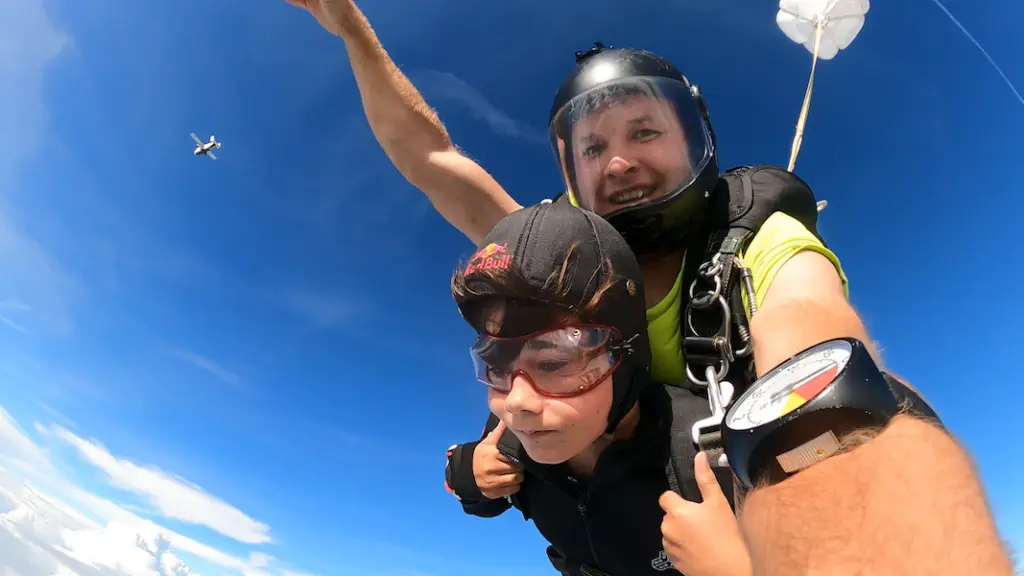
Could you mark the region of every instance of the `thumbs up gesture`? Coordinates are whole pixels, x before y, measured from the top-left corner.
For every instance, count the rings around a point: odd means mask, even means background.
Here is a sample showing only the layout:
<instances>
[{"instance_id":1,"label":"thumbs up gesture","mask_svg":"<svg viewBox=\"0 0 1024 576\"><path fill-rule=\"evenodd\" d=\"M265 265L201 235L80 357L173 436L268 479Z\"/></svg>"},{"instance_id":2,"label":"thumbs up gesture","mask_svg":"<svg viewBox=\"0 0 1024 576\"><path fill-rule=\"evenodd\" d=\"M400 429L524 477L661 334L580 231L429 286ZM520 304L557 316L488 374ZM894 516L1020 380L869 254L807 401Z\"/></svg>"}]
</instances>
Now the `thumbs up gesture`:
<instances>
[{"instance_id":1,"label":"thumbs up gesture","mask_svg":"<svg viewBox=\"0 0 1024 576\"><path fill-rule=\"evenodd\" d=\"M520 466L512 462L499 452L497 445L499 439L506 429L504 422L499 422L497 426L484 438L477 445L473 454L473 472L476 483L482 494L489 499L501 498L517 493L523 480L523 474Z\"/></svg>"},{"instance_id":2,"label":"thumbs up gesture","mask_svg":"<svg viewBox=\"0 0 1024 576\"><path fill-rule=\"evenodd\" d=\"M663 545L676 570L690 576L751 576L753 571L751 561L737 521L709 463L706 453L700 451L694 459L695 476L703 501L699 503L688 501L672 491L665 492L658 501L666 514L662 523Z\"/></svg>"}]
</instances>

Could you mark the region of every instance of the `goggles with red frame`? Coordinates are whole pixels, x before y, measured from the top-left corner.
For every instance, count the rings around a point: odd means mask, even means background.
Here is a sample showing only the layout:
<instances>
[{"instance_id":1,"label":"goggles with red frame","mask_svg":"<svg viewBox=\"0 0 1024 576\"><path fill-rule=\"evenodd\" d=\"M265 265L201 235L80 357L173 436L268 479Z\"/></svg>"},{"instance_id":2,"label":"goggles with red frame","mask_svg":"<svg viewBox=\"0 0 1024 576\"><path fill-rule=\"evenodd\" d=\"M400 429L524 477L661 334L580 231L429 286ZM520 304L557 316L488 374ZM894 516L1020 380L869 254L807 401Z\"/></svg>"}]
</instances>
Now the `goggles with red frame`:
<instances>
[{"instance_id":1,"label":"goggles with red frame","mask_svg":"<svg viewBox=\"0 0 1024 576\"><path fill-rule=\"evenodd\" d=\"M478 380L499 392L508 393L516 376L523 374L539 394L550 397L570 397L584 394L606 380L620 364L624 354L631 352L628 340L624 342L617 328L599 325L569 325L550 329L515 338L505 338L482 334L470 350Z\"/></svg>"}]
</instances>

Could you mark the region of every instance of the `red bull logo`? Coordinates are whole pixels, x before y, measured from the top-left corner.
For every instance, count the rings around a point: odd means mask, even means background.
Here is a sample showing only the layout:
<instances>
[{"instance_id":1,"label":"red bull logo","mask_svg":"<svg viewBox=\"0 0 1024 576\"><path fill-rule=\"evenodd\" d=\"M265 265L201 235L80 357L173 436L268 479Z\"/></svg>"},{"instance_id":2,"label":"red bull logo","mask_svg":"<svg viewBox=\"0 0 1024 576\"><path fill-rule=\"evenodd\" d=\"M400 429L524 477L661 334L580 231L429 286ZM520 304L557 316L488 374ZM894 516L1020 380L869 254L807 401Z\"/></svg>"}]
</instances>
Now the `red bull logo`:
<instances>
[{"instance_id":1,"label":"red bull logo","mask_svg":"<svg viewBox=\"0 0 1024 576\"><path fill-rule=\"evenodd\" d=\"M500 244L490 243L475 254L471 259L465 270L465 276L480 270L497 269L507 269L511 262L511 254L507 253L508 243Z\"/></svg>"}]
</instances>

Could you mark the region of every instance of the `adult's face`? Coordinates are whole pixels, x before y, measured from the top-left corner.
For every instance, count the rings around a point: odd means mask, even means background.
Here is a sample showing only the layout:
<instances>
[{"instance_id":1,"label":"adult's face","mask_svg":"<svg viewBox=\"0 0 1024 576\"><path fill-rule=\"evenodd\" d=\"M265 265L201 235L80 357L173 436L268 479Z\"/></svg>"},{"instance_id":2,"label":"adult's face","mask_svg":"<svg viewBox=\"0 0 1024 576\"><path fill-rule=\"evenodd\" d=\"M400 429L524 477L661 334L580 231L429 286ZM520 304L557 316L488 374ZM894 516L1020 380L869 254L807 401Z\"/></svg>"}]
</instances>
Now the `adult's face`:
<instances>
[{"instance_id":1,"label":"adult's face","mask_svg":"<svg viewBox=\"0 0 1024 576\"><path fill-rule=\"evenodd\" d=\"M691 85L673 79L641 77L624 79L599 86L580 94L562 106L549 127L551 141L558 155L568 188L577 204L604 217L638 206L658 201L680 192L692 183L713 157L713 144L702 106Z\"/></svg>"},{"instance_id":2,"label":"adult's face","mask_svg":"<svg viewBox=\"0 0 1024 576\"><path fill-rule=\"evenodd\" d=\"M614 103L579 120L572 131L573 164L575 168L577 198L581 205L603 216L621 209L658 199L693 177L693 171L689 161L689 147L683 127L670 103L644 95L633 95L622 101Z\"/></svg>"}]
</instances>

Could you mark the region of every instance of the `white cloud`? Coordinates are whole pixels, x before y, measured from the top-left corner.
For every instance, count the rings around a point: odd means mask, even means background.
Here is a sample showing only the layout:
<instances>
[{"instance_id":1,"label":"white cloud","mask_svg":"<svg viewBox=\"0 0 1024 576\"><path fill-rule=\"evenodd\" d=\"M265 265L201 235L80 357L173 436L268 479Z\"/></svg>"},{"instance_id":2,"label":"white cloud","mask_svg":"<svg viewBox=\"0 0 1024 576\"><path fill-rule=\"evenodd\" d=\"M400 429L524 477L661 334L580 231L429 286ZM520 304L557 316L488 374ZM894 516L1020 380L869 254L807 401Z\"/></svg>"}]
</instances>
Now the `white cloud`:
<instances>
[{"instance_id":1,"label":"white cloud","mask_svg":"<svg viewBox=\"0 0 1024 576\"><path fill-rule=\"evenodd\" d=\"M19 306L0 308L0 322L22 333L33 332L36 328L59 335L70 334L75 328L70 306L81 288L58 260L38 241L30 235L10 217L10 211L0 197L0 262L4 262L4 272L0 280L0 296L13 297Z\"/></svg>"},{"instance_id":2,"label":"white cloud","mask_svg":"<svg viewBox=\"0 0 1024 576\"><path fill-rule=\"evenodd\" d=\"M500 135L524 139L536 143L545 144L547 140L543 132L525 123L517 121L495 106L476 89L452 73L433 70L421 70L411 74L415 78L410 78L428 102L444 99L456 101L464 105L470 114L487 123L491 130Z\"/></svg>"},{"instance_id":3,"label":"white cloud","mask_svg":"<svg viewBox=\"0 0 1024 576\"><path fill-rule=\"evenodd\" d=\"M168 550L169 544L156 528L140 531L131 526L115 523L111 523L99 529L63 530L63 538L66 548L58 546L57 550L86 565L108 570L142 576L183 576L192 573L186 564L172 552Z\"/></svg>"},{"instance_id":4,"label":"white cloud","mask_svg":"<svg viewBox=\"0 0 1024 576\"><path fill-rule=\"evenodd\" d=\"M186 350L173 350L168 353L173 357L177 359L190 364L213 375L227 383L236 386L240 384L241 378L234 372L209 359L194 352Z\"/></svg>"},{"instance_id":5,"label":"white cloud","mask_svg":"<svg viewBox=\"0 0 1024 576\"><path fill-rule=\"evenodd\" d=\"M66 480L44 449L37 444L0 405L0 573L4 576L177 576L190 573L178 553L191 555L208 563L243 575L252 571L250 561L186 537L143 518ZM75 328L71 308L82 287L36 234L35 223L18 209L19 196L35 193L30 188L18 186L19 174L48 136L49 118L45 96L45 76L52 62L73 42L49 20L43 0L0 0L0 249L3 273L0 277L0 326L26 333L45 331L67 334ZM269 529L214 497L167 474L112 457L97 444L79 445L95 458L105 456L110 478L149 498L169 518L185 517L250 541L266 542ZM60 427L64 439L75 436ZM209 505L207 514L194 508ZM52 432L58 428L35 426ZM180 505L184 510L165 510ZM266 557L256 557L265 566Z\"/></svg>"},{"instance_id":6,"label":"white cloud","mask_svg":"<svg viewBox=\"0 0 1024 576\"><path fill-rule=\"evenodd\" d=\"M0 127L0 206L0 262L4 262L4 272L0 280L0 299L18 306L0 308L0 323L20 332L31 333L38 328L60 334L70 333L73 329L70 307L78 289L75 282L48 250L18 221L11 203L19 188L14 185L17 173L34 154L46 136L49 120L44 95L44 76L47 68L70 44L70 38L55 27L46 14L42 0L0 1Z\"/></svg>"},{"instance_id":7,"label":"white cloud","mask_svg":"<svg viewBox=\"0 0 1024 576\"><path fill-rule=\"evenodd\" d=\"M10 510L0 515L0 566L6 574L70 576L185 576L193 573L182 560L171 551L156 526L151 524L141 530L128 525L112 522L104 526L90 520L65 504L49 497L25 484L19 483L10 475L0 471L0 493L10 504Z\"/></svg>"},{"instance_id":8,"label":"white cloud","mask_svg":"<svg viewBox=\"0 0 1024 576\"><path fill-rule=\"evenodd\" d=\"M16 300L0 302L0 323L4 324L13 329L24 334L28 334L28 330L11 318L12 315L31 311L31 306Z\"/></svg>"},{"instance_id":9,"label":"white cloud","mask_svg":"<svg viewBox=\"0 0 1024 576\"><path fill-rule=\"evenodd\" d=\"M259 544L270 542L269 526L256 521L229 504L182 480L157 469L144 467L124 459L117 458L96 441L86 440L61 427L54 427L56 435L77 449L83 458L107 474L112 485L144 497L165 517L208 527L222 534L244 543Z\"/></svg>"},{"instance_id":10,"label":"white cloud","mask_svg":"<svg viewBox=\"0 0 1024 576\"><path fill-rule=\"evenodd\" d=\"M294 289L287 292L284 296L284 306L292 312L310 324L319 328L331 328L352 317L355 312L353 305L349 302L336 295L304 289Z\"/></svg>"},{"instance_id":11,"label":"white cloud","mask_svg":"<svg viewBox=\"0 0 1024 576\"><path fill-rule=\"evenodd\" d=\"M32 155L44 135L48 118L43 96L43 76L46 68L69 44L69 38L55 27L47 16L42 0L0 1L0 126L5 127L0 133L0 182L8 179L15 168Z\"/></svg>"},{"instance_id":12,"label":"white cloud","mask_svg":"<svg viewBox=\"0 0 1024 576\"><path fill-rule=\"evenodd\" d=\"M31 439L5 409L0 405L0 574L22 576L180 576L194 574L178 554L186 554L243 576L271 574L269 567L276 563L274 557L255 551L247 558L242 558L190 538L139 516L66 480L43 448ZM267 538L268 529L218 499L167 474L115 458L99 445L82 439L59 427L36 425L52 434L78 445L79 451L88 451L87 461L98 463L115 480L168 506L180 500L184 506L210 505L216 516L199 518L199 523L228 524L228 530L253 539Z\"/></svg>"},{"instance_id":13,"label":"white cloud","mask_svg":"<svg viewBox=\"0 0 1024 576\"><path fill-rule=\"evenodd\" d=\"M44 451L37 446L24 432L13 418L0 405L0 464L7 463L35 476L47 476L57 473Z\"/></svg>"},{"instance_id":14,"label":"white cloud","mask_svg":"<svg viewBox=\"0 0 1024 576\"><path fill-rule=\"evenodd\" d=\"M7 317L0 315L0 322L15 330L24 334L28 333L27 329L26 329L19 324Z\"/></svg>"}]
</instances>

